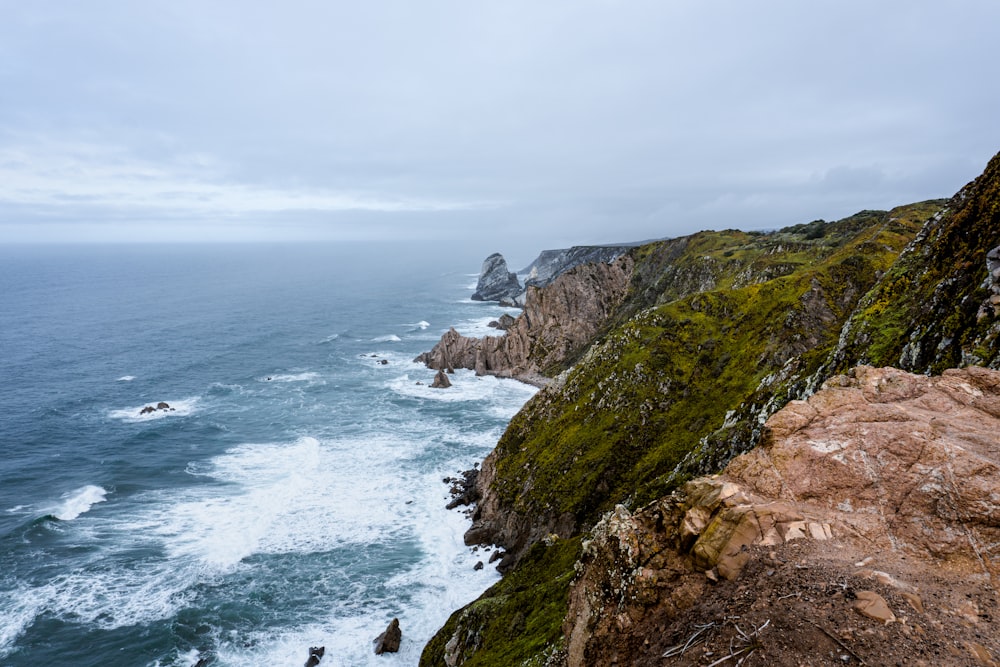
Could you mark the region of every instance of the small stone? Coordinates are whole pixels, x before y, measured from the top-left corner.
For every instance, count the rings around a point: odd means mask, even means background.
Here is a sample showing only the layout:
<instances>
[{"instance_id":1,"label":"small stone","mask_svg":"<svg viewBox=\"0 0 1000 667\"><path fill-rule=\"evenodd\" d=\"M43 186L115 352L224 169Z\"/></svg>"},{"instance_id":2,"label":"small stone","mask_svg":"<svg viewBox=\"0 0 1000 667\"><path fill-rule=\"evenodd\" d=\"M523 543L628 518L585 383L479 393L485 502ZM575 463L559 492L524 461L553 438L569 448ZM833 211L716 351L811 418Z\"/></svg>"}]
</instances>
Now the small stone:
<instances>
[{"instance_id":1,"label":"small stone","mask_svg":"<svg viewBox=\"0 0 1000 667\"><path fill-rule=\"evenodd\" d=\"M873 591L856 591L857 599L854 604L854 609L864 616L883 623L888 624L897 620L884 598Z\"/></svg>"},{"instance_id":2,"label":"small stone","mask_svg":"<svg viewBox=\"0 0 1000 667\"><path fill-rule=\"evenodd\" d=\"M473 569L476 571L482 570L484 567L484 563L481 561L477 561Z\"/></svg>"}]
</instances>

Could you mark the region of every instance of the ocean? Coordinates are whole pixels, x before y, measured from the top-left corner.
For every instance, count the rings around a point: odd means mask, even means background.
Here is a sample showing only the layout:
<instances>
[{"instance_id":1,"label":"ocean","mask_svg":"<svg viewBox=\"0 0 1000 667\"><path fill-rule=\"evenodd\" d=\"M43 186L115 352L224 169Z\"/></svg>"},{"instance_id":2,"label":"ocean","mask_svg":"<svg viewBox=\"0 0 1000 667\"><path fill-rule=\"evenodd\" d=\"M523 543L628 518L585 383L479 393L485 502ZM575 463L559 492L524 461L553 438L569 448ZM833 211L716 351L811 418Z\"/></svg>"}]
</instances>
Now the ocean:
<instances>
[{"instance_id":1,"label":"ocean","mask_svg":"<svg viewBox=\"0 0 1000 667\"><path fill-rule=\"evenodd\" d=\"M451 326L473 336L496 332L485 325L505 309L469 300L480 260L438 244L352 244L337 245L0 246L0 665L145 666L302 666L311 646L326 646L322 667L416 665L423 645L451 614L498 579L486 550L471 551L461 540L469 519L459 510L446 510L450 487L442 479L473 467L496 443L507 423L535 390L521 383L457 371L451 389L430 389L433 372L411 361ZM372 641L396 617L404 634L399 653L374 656ZM164 401L170 408L140 413Z\"/></svg>"}]
</instances>

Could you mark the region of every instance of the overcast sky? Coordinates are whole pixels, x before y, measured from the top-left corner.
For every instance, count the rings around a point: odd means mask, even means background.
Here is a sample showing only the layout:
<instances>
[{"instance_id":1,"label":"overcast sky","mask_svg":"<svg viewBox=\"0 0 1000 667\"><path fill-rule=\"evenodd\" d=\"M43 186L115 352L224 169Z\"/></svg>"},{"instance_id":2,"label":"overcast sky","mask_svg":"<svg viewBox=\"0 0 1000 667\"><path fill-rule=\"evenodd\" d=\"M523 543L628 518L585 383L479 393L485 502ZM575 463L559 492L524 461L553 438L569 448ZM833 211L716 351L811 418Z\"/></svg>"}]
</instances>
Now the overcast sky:
<instances>
[{"instance_id":1,"label":"overcast sky","mask_svg":"<svg viewBox=\"0 0 1000 667\"><path fill-rule=\"evenodd\" d=\"M374 0L366 2L291 0L0 1L0 242L61 241L384 239L467 239L492 252L675 236L707 228L765 229L951 194L978 174L1000 147L1000 87L997 83L999 1L926 1L566 0Z\"/></svg>"}]
</instances>

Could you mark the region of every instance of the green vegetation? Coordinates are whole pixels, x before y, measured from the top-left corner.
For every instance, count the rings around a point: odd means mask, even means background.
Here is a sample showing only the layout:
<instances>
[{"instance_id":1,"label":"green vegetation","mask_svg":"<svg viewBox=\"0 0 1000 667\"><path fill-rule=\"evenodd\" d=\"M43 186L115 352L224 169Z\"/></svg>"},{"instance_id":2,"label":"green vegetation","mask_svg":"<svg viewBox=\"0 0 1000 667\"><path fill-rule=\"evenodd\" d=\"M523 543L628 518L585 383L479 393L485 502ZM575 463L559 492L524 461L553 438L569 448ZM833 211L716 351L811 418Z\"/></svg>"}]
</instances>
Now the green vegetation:
<instances>
[{"instance_id":1,"label":"green vegetation","mask_svg":"<svg viewBox=\"0 0 1000 667\"><path fill-rule=\"evenodd\" d=\"M454 614L425 648L420 661L421 667L436 667L443 664L443 656L448 652L463 657L461 664L470 667L494 667L500 665L542 666L549 655L560 649L562 638L561 626L565 613L568 588L574 573L573 566L580 554L580 538L535 543L526 553L519 566L472 603Z\"/></svg>"}]
</instances>

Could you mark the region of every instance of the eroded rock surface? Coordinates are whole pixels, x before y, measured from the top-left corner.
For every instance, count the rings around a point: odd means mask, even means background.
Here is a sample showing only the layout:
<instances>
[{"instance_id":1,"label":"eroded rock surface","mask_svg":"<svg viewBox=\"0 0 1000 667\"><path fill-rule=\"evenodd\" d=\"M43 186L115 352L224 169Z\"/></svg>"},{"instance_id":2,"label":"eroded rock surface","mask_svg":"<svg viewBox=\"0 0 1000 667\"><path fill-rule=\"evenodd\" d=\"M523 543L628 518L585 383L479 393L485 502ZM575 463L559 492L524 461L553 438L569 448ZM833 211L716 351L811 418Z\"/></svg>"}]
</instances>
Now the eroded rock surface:
<instances>
[{"instance_id":1,"label":"eroded rock surface","mask_svg":"<svg viewBox=\"0 0 1000 667\"><path fill-rule=\"evenodd\" d=\"M767 420L764 445L733 460L721 475L693 480L680 491L632 513L620 505L598 523L586 545L571 594L565 629L568 665L651 664L701 665L724 646L754 648L764 665L837 664L863 659L869 664L895 664L896 657L911 656L907 664L944 665L989 664L1000 654L1000 639L991 610L996 608L996 561L1000 552L1000 372L972 367L929 378L890 368L857 367L849 376L835 376L807 401L794 401ZM677 649L703 626L705 634L695 649Z\"/></svg>"},{"instance_id":2,"label":"eroded rock surface","mask_svg":"<svg viewBox=\"0 0 1000 667\"><path fill-rule=\"evenodd\" d=\"M631 258L622 257L610 264L601 263L581 265L561 275L545 288L528 287L523 313L508 327L505 335L476 338L463 336L452 327L432 350L417 357L415 361L422 362L432 369L464 368L474 370L477 374L519 378L537 383L543 381L539 373L549 367L564 361L589 343L623 299L628 289L633 265Z\"/></svg>"}]
</instances>

